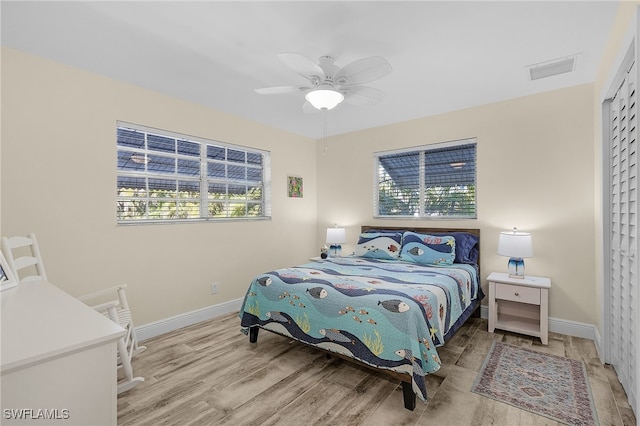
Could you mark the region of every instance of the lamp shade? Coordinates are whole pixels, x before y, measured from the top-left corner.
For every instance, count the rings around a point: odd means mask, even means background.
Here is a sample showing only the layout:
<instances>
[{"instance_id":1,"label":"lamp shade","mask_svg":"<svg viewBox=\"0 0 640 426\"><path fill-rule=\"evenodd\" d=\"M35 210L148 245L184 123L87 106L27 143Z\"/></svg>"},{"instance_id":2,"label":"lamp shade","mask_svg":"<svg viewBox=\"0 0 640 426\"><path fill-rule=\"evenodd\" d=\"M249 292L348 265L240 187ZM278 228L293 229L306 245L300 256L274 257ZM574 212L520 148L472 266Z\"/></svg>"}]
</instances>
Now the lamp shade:
<instances>
[{"instance_id":1,"label":"lamp shade","mask_svg":"<svg viewBox=\"0 0 640 426\"><path fill-rule=\"evenodd\" d=\"M497 253L500 255L515 258L527 258L533 256L532 242L531 233L519 232L515 229L512 231L501 232L499 236L498 247Z\"/></svg>"},{"instance_id":2,"label":"lamp shade","mask_svg":"<svg viewBox=\"0 0 640 426\"><path fill-rule=\"evenodd\" d=\"M346 242L346 235L345 228L340 228L334 227L336 228L327 228L326 238L326 242L330 244L341 244Z\"/></svg>"},{"instance_id":3,"label":"lamp shade","mask_svg":"<svg viewBox=\"0 0 640 426\"><path fill-rule=\"evenodd\" d=\"M312 104L315 108L320 110L324 109L328 110L332 109L344 100L344 95L341 93L331 88L319 88L311 91L306 94L305 99Z\"/></svg>"}]
</instances>

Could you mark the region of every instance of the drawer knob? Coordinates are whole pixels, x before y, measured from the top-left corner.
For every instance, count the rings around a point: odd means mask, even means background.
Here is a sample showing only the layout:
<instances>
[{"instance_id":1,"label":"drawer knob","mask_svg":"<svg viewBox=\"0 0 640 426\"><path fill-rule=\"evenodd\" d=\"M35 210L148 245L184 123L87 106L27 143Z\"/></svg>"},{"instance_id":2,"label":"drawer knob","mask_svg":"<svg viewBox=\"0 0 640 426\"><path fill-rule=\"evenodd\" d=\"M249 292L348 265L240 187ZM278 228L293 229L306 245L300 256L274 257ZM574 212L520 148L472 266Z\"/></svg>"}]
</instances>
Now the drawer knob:
<instances>
[{"instance_id":1,"label":"drawer knob","mask_svg":"<svg viewBox=\"0 0 640 426\"><path fill-rule=\"evenodd\" d=\"M519 293L517 292L514 293L515 296L519 296Z\"/></svg>"}]
</instances>

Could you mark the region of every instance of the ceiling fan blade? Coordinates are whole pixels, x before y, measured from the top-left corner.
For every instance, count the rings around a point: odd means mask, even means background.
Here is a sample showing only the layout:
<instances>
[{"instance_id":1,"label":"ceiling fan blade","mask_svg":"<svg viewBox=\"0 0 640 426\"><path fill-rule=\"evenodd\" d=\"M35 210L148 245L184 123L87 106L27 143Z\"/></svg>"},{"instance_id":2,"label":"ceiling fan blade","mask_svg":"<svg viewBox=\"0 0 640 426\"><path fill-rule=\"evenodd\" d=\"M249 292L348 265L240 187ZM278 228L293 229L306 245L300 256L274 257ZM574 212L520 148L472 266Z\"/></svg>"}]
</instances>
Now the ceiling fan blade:
<instances>
[{"instance_id":1,"label":"ceiling fan blade","mask_svg":"<svg viewBox=\"0 0 640 426\"><path fill-rule=\"evenodd\" d=\"M311 80L310 76L317 76L318 79L322 80L324 76L324 71L318 64L305 56L298 53L279 53L278 58L288 67L307 79Z\"/></svg>"},{"instance_id":2,"label":"ceiling fan blade","mask_svg":"<svg viewBox=\"0 0 640 426\"><path fill-rule=\"evenodd\" d=\"M384 92L370 87L362 86L354 86L352 87L344 88L340 90L345 96L345 101L355 105L366 106L370 106L375 105L385 98Z\"/></svg>"},{"instance_id":3,"label":"ceiling fan blade","mask_svg":"<svg viewBox=\"0 0 640 426\"><path fill-rule=\"evenodd\" d=\"M298 93L309 89L308 87L290 86L272 86L274 87L269 87L254 89L256 93L261 94L279 94Z\"/></svg>"},{"instance_id":4,"label":"ceiling fan blade","mask_svg":"<svg viewBox=\"0 0 640 426\"><path fill-rule=\"evenodd\" d=\"M337 84L346 86L367 83L378 79L392 72L392 67L384 58L377 56L359 59L351 63L338 70L334 76L334 80Z\"/></svg>"}]
</instances>

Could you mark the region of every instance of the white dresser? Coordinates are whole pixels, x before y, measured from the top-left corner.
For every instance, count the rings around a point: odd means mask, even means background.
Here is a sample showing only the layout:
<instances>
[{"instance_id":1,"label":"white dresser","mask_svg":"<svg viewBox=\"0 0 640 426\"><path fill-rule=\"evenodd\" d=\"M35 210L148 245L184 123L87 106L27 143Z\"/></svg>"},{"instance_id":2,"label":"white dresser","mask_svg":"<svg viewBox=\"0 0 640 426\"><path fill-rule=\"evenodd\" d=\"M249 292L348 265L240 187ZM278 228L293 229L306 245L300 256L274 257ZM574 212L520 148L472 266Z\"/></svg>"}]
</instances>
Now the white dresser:
<instances>
[{"instance_id":1,"label":"white dresser","mask_svg":"<svg viewBox=\"0 0 640 426\"><path fill-rule=\"evenodd\" d=\"M124 334L124 329L65 292L45 281L25 282L13 288L0 293L0 335L1 341L0 356L0 409L0 422L4 425L51 424L76 425L115 425L117 421L117 381L116 358L117 339Z\"/></svg>"}]
</instances>

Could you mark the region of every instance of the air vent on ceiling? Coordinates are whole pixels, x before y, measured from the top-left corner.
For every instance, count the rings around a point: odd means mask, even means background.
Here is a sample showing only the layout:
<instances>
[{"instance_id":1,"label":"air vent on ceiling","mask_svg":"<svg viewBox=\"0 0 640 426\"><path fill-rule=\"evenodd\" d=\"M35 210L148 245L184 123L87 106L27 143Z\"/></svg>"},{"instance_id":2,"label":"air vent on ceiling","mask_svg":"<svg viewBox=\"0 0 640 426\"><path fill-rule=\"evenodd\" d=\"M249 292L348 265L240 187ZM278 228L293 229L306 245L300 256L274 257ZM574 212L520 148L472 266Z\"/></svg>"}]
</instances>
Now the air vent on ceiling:
<instances>
[{"instance_id":1,"label":"air vent on ceiling","mask_svg":"<svg viewBox=\"0 0 640 426\"><path fill-rule=\"evenodd\" d=\"M574 71L577 59L577 55L573 55L536 64L528 66L529 76L531 81L565 73Z\"/></svg>"}]
</instances>

